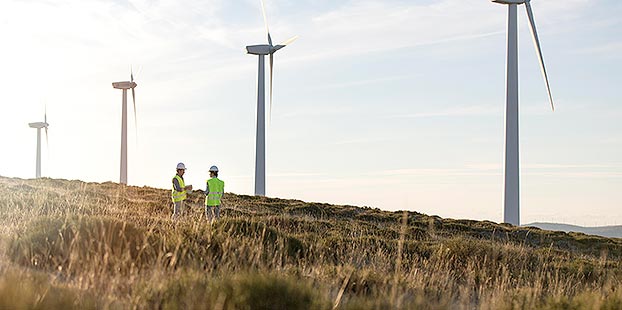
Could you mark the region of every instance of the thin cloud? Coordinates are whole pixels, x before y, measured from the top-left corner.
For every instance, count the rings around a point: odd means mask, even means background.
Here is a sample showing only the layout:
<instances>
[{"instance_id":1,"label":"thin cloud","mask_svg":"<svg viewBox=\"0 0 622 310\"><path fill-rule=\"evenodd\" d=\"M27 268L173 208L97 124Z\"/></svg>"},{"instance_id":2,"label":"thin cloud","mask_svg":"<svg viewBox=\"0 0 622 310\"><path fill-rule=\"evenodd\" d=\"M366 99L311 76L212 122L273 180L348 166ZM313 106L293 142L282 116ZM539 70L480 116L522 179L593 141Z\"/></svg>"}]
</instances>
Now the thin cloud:
<instances>
[{"instance_id":1,"label":"thin cloud","mask_svg":"<svg viewBox=\"0 0 622 310\"><path fill-rule=\"evenodd\" d=\"M569 178L593 178L598 179L607 178L622 178L622 171L618 172L595 172L591 171L585 172L575 172L570 171L566 172L526 172L521 175L536 176L558 177Z\"/></svg>"},{"instance_id":2,"label":"thin cloud","mask_svg":"<svg viewBox=\"0 0 622 310\"><path fill-rule=\"evenodd\" d=\"M538 176L580 177L603 178L615 178L622 177L622 164L525 164L520 166L524 171L521 175ZM377 174L387 176L436 176L440 177L459 176L493 176L502 174L502 163L476 163L457 168L414 168L394 169L381 171Z\"/></svg>"},{"instance_id":3,"label":"thin cloud","mask_svg":"<svg viewBox=\"0 0 622 310\"><path fill-rule=\"evenodd\" d=\"M407 80L418 76L422 76L424 74L410 74L406 75L390 76L380 78L368 79L357 80L344 83L334 83L317 87L314 89L332 89L347 88L357 86L378 84L403 80Z\"/></svg>"},{"instance_id":4,"label":"thin cloud","mask_svg":"<svg viewBox=\"0 0 622 310\"><path fill-rule=\"evenodd\" d=\"M333 142L332 145L343 145L362 144L366 144L384 142L396 140L398 140L399 139L379 138L361 138L357 139L353 139Z\"/></svg>"},{"instance_id":5,"label":"thin cloud","mask_svg":"<svg viewBox=\"0 0 622 310\"><path fill-rule=\"evenodd\" d=\"M281 178L304 177L315 177L326 176L325 174L312 172L292 172L288 173L283 172L279 173L275 173L271 174L270 173L266 176L271 177Z\"/></svg>"},{"instance_id":6,"label":"thin cloud","mask_svg":"<svg viewBox=\"0 0 622 310\"><path fill-rule=\"evenodd\" d=\"M533 170L542 169L622 169L622 163L618 164L597 164L593 163L575 164L564 164L542 163L534 163L530 164L528 163L523 165L522 163L521 168L526 169L535 169ZM466 165L466 168L470 169L479 170L489 170L500 169L500 163L475 163Z\"/></svg>"},{"instance_id":7,"label":"thin cloud","mask_svg":"<svg viewBox=\"0 0 622 310\"><path fill-rule=\"evenodd\" d=\"M524 165L525 168L530 169L592 169L596 168L601 169L622 169L622 164L551 164L545 163L547 164L530 164Z\"/></svg>"},{"instance_id":8,"label":"thin cloud","mask_svg":"<svg viewBox=\"0 0 622 310\"><path fill-rule=\"evenodd\" d=\"M492 172L487 169L482 170L478 169L466 168L412 168L400 169L386 170L379 172L379 175L388 176L410 176L425 177L435 176L439 177L456 176L490 176L499 175L499 172Z\"/></svg>"},{"instance_id":9,"label":"thin cloud","mask_svg":"<svg viewBox=\"0 0 622 310\"><path fill-rule=\"evenodd\" d=\"M310 23L294 21L294 28L304 30L303 37L308 38L303 49L306 51L305 55L289 59L293 61L303 61L342 57L433 45L464 40L473 40L505 34L505 11L499 6L486 1L443 0L425 4L410 3L401 5L386 1L359 1L310 17ZM568 1L552 0L545 3L534 4L540 27L546 29L552 16L559 20L573 18L592 3L585 0L572 0Z\"/></svg>"},{"instance_id":10,"label":"thin cloud","mask_svg":"<svg viewBox=\"0 0 622 310\"><path fill-rule=\"evenodd\" d=\"M608 42L600 45L577 49L573 51L574 54L581 55L586 55L611 57L618 58L622 57L622 42Z\"/></svg>"},{"instance_id":11,"label":"thin cloud","mask_svg":"<svg viewBox=\"0 0 622 310\"><path fill-rule=\"evenodd\" d=\"M475 105L477 106L456 107L440 110L405 114L393 115L389 117L394 118L418 118L441 117L468 116L495 115L501 112L501 108L496 106L488 105Z\"/></svg>"}]
</instances>

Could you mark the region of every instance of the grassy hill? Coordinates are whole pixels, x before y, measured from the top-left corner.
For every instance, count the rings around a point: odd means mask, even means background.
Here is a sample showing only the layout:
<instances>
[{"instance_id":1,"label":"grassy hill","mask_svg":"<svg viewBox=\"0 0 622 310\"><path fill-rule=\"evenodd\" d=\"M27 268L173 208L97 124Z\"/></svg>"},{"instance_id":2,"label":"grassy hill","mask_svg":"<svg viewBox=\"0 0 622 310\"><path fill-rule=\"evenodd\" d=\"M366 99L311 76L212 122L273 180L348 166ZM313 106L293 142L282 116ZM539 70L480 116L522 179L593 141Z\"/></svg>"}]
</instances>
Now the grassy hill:
<instances>
[{"instance_id":1,"label":"grassy hill","mask_svg":"<svg viewBox=\"0 0 622 310\"><path fill-rule=\"evenodd\" d=\"M555 223L542 223L536 222L525 225L548 230L554 230L568 232L580 232L585 234L594 235L613 238L622 238L622 225L610 226L590 227L586 227L574 225Z\"/></svg>"},{"instance_id":2,"label":"grassy hill","mask_svg":"<svg viewBox=\"0 0 622 310\"><path fill-rule=\"evenodd\" d=\"M203 195L199 190L190 195L191 213L180 221L172 222L169 190L51 179L27 180L0 177L0 309L154 309L391 309L622 309L622 240L476 221L446 219L413 212L388 212L377 209L228 194L220 221L210 225L203 216Z\"/></svg>"}]
</instances>

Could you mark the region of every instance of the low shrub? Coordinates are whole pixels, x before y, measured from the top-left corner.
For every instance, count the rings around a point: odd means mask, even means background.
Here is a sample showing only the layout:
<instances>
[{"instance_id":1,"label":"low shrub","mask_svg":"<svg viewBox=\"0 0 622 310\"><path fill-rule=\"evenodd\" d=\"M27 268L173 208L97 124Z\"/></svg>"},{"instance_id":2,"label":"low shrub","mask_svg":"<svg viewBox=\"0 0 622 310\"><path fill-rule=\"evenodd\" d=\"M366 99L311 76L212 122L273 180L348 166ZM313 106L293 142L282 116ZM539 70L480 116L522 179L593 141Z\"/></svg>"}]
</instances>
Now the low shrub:
<instances>
[{"instance_id":1,"label":"low shrub","mask_svg":"<svg viewBox=\"0 0 622 310\"><path fill-rule=\"evenodd\" d=\"M108 272L126 274L144 268L153 266L164 244L157 234L150 234L139 228L129 223L115 219L96 217L82 217L56 218L42 217L29 224L9 242L7 253L10 258L19 264L45 270L73 274L87 271Z\"/></svg>"},{"instance_id":2,"label":"low shrub","mask_svg":"<svg viewBox=\"0 0 622 310\"><path fill-rule=\"evenodd\" d=\"M60 287L51 284L49 279L46 275L32 272L27 273L23 272L12 271L0 274L0 309L96 309L101 308L103 304L101 300L97 300L93 295L74 289Z\"/></svg>"},{"instance_id":3,"label":"low shrub","mask_svg":"<svg viewBox=\"0 0 622 310\"><path fill-rule=\"evenodd\" d=\"M303 309L327 309L329 304L309 283L293 277L268 273L247 273L217 277L202 274L192 273L190 274L180 274L163 282L153 282L146 283L140 288L147 296L142 305L139 301L136 305L140 307L167 309L239 309L245 310L266 309L286 309L290 310Z\"/></svg>"}]
</instances>

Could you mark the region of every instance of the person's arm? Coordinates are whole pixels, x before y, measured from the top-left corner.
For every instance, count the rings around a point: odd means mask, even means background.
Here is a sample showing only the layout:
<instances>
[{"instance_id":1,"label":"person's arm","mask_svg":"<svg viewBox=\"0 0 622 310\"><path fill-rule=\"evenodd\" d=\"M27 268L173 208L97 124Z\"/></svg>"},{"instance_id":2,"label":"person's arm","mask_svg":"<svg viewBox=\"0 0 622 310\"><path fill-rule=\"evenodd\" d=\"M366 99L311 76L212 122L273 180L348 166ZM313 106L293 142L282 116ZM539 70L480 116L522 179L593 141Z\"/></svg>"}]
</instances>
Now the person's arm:
<instances>
[{"instance_id":1,"label":"person's arm","mask_svg":"<svg viewBox=\"0 0 622 310\"><path fill-rule=\"evenodd\" d=\"M220 204L221 202L221 206L224 206L224 198L225 192L224 187L225 189L224 185L224 181L222 184L222 190Z\"/></svg>"},{"instance_id":2,"label":"person's arm","mask_svg":"<svg viewBox=\"0 0 622 310\"><path fill-rule=\"evenodd\" d=\"M179 192L183 191L183 190L180 186L179 182L178 182L177 178L173 178L172 182L173 182L174 189Z\"/></svg>"},{"instance_id":3,"label":"person's arm","mask_svg":"<svg viewBox=\"0 0 622 310\"><path fill-rule=\"evenodd\" d=\"M207 196L209 193L209 184L210 183L206 182L206 186L205 195Z\"/></svg>"}]
</instances>

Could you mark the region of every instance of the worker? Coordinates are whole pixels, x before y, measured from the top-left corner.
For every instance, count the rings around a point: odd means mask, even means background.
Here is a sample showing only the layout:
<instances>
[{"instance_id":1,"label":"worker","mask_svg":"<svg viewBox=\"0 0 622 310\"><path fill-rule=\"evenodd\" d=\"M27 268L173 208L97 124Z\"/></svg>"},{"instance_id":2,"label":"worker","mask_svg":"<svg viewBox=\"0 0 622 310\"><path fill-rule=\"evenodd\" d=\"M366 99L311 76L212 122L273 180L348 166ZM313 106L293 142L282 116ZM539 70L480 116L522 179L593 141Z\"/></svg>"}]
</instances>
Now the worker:
<instances>
[{"instance_id":1,"label":"worker","mask_svg":"<svg viewBox=\"0 0 622 310\"><path fill-rule=\"evenodd\" d=\"M186 186L183 178L186 168L184 164L180 162L176 166L177 173L172 180L172 191L171 195L173 203L173 212L172 216L173 220L177 219L177 218L185 213L185 201L187 197L187 192L192 190L192 185L188 185Z\"/></svg>"},{"instance_id":2,"label":"worker","mask_svg":"<svg viewBox=\"0 0 622 310\"><path fill-rule=\"evenodd\" d=\"M205 206L206 218L211 222L217 219L219 219L220 215L221 200L224 194L224 182L218 178L218 170L217 166L213 166L209 168L210 179L206 180L205 202Z\"/></svg>"}]
</instances>

